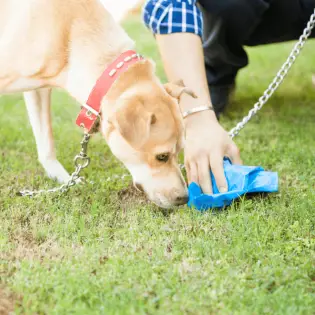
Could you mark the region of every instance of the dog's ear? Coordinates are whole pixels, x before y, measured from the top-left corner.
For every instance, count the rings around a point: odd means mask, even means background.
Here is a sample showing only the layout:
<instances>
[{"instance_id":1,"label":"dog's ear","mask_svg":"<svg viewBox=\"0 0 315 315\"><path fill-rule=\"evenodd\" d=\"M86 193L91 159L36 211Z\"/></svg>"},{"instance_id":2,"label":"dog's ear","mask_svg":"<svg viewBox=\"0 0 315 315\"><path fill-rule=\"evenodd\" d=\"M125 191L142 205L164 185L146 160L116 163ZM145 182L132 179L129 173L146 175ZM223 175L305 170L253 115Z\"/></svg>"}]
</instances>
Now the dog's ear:
<instances>
[{"instance_id":1,"label":"dog's ear","mask_svg":"<svg viewBox=\"0 0 315 315\"><path fill-rule=\"evenodd\" d=\"M120 133L123 137L133 148L138 149L142 147L146 142L149 138L151 126L156 122L156 118L154 114L147 111L143 105L139 102L133 103L128 102L128 103L120 107L109 120L113 125Z\"/></svg>"},{"instance_id":2,"label":"dog's ear","mask_svg":"<svg viewBox=\"0 0 315 315\"><path fill-rule=\"evenodd\" d=\"M164 87L167 93L173 97L179 100L180 96L184 93L185 93L193 97L193 98L197 98L196 94L190 89L185 86L183 80L177 80L179 81L171 82L164 84Z\"/></svg>"}]
</instances>

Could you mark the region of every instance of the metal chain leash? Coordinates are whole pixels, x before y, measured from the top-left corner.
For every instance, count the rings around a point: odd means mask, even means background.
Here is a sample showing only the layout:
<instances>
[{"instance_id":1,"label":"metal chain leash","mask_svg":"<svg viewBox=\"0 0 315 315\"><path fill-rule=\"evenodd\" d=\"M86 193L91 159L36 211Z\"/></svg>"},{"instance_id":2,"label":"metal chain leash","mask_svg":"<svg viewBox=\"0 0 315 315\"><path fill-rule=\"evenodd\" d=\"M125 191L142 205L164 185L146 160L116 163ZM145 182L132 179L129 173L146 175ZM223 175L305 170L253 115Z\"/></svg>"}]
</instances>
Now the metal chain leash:
<instances>
[{"instance_id":1,"label":"metal chain leash","mask_svg":"<svg viewBox=\"0 0 315 315\"><path fill-rule=\"evenodd\" d=\"M298 41L295 45L286 61L281 68L271 83L246 116L233 128L229 132L230 137L233 139L257 113L267 102L281 84L299 55L311 33L315 25L315 9L309 20L306 27L303 32ZM33 196L48 193L57 193L55 192L63 193L67 192L70 188L80 182L85 182L84 177L80 177L80 172L90 164L90 159L87 155L87 146L90 139L90 134L85 133L81 143L81 152L74 158L75 170L71 175L68 182L58 187L52 189L31 191L32 190L25 190L20 192L20 196ZM122 180L131 176L128 174L123 174L122 176L116 175L107 178L106 180L109 181L116 179L120 179ZM183 169L185 165L180 165L181 169Z\"/></svg>"},{"instance_id":2,"label":"metal chain leash","mask_svg":"<svg viewBox=\"0 0 315 315\"><path fill-rule=\"evenodd\" d=\"M283 81L286 76L299 55L306 42L310 35L315 25L315 9L309 20L306 27L303 32L298 41L295 45L286 61L281 68L272 82L268 87L263 94L255 104L253 108L249 111L248 115L245 116L242 121L237 124L234 128L230 130L229 134L232 139L237 135L252 118L252 117L256 115L259 110L263 107L278 88Z\"/></svg>"},{"instance_id":3,"label":"metal chain leash","mask_svg":"<svg viewBox=\"0 0 315 315\"><path fill-rule=\"evenodd\" d=\"M90 163L90 159L87 155L87 149L88 143L90 139L90 134L85 133L81 142L80 141L81 146L81 150L79 154L75 156L74 162L75 166L75 170L70 176L68 182L64 184L59 187L54 188L45 190L46 189L38 190L25 190L18 192L22 196L28 196L30 197L46 193L65 193L73 186L80 182L85 182L85 178L80 176L80 172L87 167Z\"/></svg>"}]
</instances>

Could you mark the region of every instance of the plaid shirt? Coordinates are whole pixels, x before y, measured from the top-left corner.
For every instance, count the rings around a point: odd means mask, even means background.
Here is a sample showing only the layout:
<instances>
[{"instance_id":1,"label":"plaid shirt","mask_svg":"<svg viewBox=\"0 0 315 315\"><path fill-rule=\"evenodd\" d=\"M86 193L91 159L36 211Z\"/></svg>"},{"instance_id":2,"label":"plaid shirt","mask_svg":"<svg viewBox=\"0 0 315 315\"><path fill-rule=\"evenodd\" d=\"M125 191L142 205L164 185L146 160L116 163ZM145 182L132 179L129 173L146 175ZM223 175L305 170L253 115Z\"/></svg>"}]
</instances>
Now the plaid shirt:
<instances>
[{"instance_id":1,"label":"plaid shirt","mask_svg":"<svg viewBox=\"0 0 315 315\"><path fill-rule=\"evenodd\" d=\"M197 0L147 0L143 12L143 16L144 22L149 29L155 34L185 33L193 33L202 36L202 30L203 26L202 15L196 4Z\"/></svg>"}]
</instances>

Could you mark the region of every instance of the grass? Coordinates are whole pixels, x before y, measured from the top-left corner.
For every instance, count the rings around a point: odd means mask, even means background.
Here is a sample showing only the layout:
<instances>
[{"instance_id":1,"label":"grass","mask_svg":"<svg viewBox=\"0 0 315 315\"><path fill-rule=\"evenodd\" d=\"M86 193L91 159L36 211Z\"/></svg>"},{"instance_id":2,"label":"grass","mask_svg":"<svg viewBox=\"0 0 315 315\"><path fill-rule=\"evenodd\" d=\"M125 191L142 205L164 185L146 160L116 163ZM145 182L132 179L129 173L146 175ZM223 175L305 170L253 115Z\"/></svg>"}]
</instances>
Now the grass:
<instances>
[{"instance_id":1,"label":"grass","mask_svg":"<svg viewBox=\"0 0 315 315\"><path fill-rule=\"evenodd\" d=\"M311 74L315 71L314 42L309 42L284 84L261 112L236 139L246 165L259 165L279 173L281 192L263 197L243 198L220 213L203 213L184 207L170 211L162 211L123 190L128 187L128 180L108 182L106 177L126 172L114 158L100 136L93 137L89 150L93 163L84 173L95 184L72 189L66 196L49 195L30 199L16 196L16 192L23 188L38 188L54 186L37 162L35 144L21 95L2 96L0 100L0 176L0 313L6 314L10 308L21 314L315 314L315 235L314 231L315 181L315 89L311 82ZM236 99L221 123L228 129L235 125L250 108L266 87L288 55L293 43L249 49L250 65L239 74ZM79 149L80 130L73 125L79 107L64 92L54 92L53 111L54 130L59 159L70 172L73 167L72 159ZM125 27L137 42L139 51L157 61L157 69L161 78L165 78L153 38L135 18L126 22Z\"/></svg>"}]
</instances>

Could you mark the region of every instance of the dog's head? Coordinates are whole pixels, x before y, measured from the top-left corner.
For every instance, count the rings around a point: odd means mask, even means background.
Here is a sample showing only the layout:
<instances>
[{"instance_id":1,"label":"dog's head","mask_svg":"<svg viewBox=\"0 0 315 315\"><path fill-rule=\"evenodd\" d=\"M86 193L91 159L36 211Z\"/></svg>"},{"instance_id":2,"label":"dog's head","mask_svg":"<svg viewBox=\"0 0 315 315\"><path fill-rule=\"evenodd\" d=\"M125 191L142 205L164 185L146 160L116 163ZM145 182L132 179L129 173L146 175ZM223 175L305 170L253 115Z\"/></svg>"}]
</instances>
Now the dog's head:
<instances>
[{"instance_id":1,"label":"dog's head","mask_svg":"<svg viewBox=\"0 0 315 315\"><path fill-rule=\"evenodd\" d=\"M145 60L132 66L120 76L104 99L102 105L102 116L101 129L113 154L125 165L132 175L135 187L144 191L150 200L164 208L187 203L187 190L186 185L178 165L178 155L183 146L184 131L182 118L178 104L178 100L181 94L185 92L194 95L180 82L162 85L154 74L154 68L152 62Z\"/></svg>"}]
</instances>

